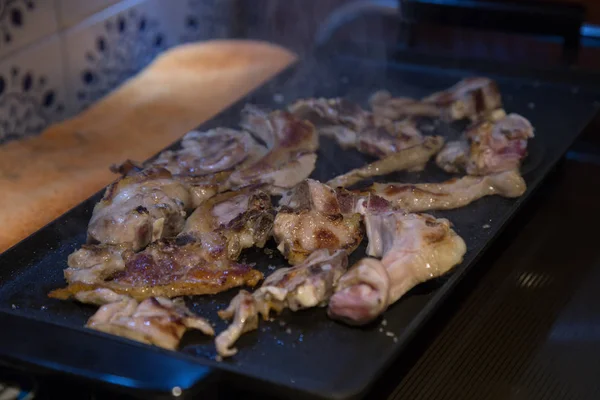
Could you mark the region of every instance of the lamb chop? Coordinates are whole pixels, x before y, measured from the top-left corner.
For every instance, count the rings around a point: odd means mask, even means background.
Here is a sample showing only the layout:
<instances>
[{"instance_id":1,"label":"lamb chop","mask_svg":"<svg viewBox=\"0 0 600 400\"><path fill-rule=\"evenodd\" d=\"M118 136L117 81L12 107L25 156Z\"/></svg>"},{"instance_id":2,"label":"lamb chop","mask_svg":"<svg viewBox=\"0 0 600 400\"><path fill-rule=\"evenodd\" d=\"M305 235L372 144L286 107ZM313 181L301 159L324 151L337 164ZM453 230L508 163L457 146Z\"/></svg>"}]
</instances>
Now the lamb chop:
<instances>
[{"instance_id":1,"label":"lamb chop","mask_svg":"<svg viewBox=\"0 0 600 400\"><path fill-rule=\"evenodd\" d=\"M216 347L220 356L227 357L236 354L237 350L231 347L242 334L258 328L258 314L264 319L268 319L271 309L278 313L287 308L293 311L309 308L325 306L338 280L347 269L347 253L343 250L334 251L332 255L327 249L319 249L306 258L303 263L289 268L280 268L267 278L261 287L252 294L246 291L241 291L231 302L227 309L219 311L219 316L223 319L229 320L233 318L233 323L216 337Z\"/></svg>"},{"instance_id":2,"label":"lamb chop","mask_svg":"<svg viewBox=\"0 0 600 400\"><path fill-rule=\"evenodd\" d=\"M190 193L185 186L173 178L170 172L162 168L151 168L122 177L107 188L101 201L95 206L88 228L88 242L113 245L124 244L135 250L139 250L151 242L158 239L177 235L183 228L186 216L192 205Z\"/></svg>"},{"instance_id":3,"label":"lamb chop","mask_svg":"<svg viewBox=\"0 0 600 400\"><path fill-rule=\"evenodd\" d=\"M462 80L448 89L443 91L434 93L426 97L422 101L427 104L430 104L440 109L442 118L451 121L468 118L474 121L489 120L493 121L504 116L505 114L502 108L502 101L500 92L496 82L488 78L478 77L470 77Z\"/></svg>"},{"instance_id":4,"label":"lamb chop","mask_svg":"<svg viewBox=\"0 0 600 400\"><path fill-rule=\"evenodd\" d=\"M316 160L316 152L318 148L318 137L313 125L306 121L300 120L288 112L276 111L269 114L256 107L248 105L244 108L242 119L242 127L263 140L269 149L268 153L256 161L234 171L229 178L228 182L231 187L236 188L262 184L267 185L265 189L271 194L280 194L287 189L291 188L309 176L314 169Z\"/></svg>"},{"instance_id":5,"label":"lamb chop","mask_svg":"<svg viewBox=\"0 0 600 400\"><path fill-rule=\"evenodd\" d=\"M400 120L404 120L415 117L442 117L442 111L437 105L406 97L393 97L390 92L383 90L379 90L371 95L369 102L374 115L378 118L383 119L387 119L395 121Z\"/></svg>"},{"instance_id":6,"label":"lamb chop","mask_svg":"<svg viewBox=\"0 0 600 400\"><path fill-rule=\"evenodd\" d=\"M262 274L249 266L234 262L242 250L254 245L263 246L270 234L273 223L273 212L270 199L265 193L251 189L235 192L230 192L219 195L207 201L190 216L183 230L177 238L165 239L152 243L143 251L136 253L124 246L86 246L69 256L69 267L65 271L65 276L69 284L67 288L52 291L51 297L66 299L79 292L97 288L108 288L118 293L127 294L137 299L144 299L150 296L162 296L169 297L215 293L243 285L253 286L262 279Z\"/></svg>"},{"instance_id":7,"label":"lamb chop","mask_svg":"<svg viewBox=\"0 0 600 400\"><path fill-rule=\"evenodd\" d=\"M211 325L204 319L195 315L188 310L181 298L173 300L161 297L151 297L139 302L132 298L125 295L119 295L107 289L98 289L94 291L79 293L78 298L81 302L94 304L102 306L88 321L86 327L107 333L172 350L176 349L185 332L189 329L195 329L213 337L214 331Z\"/></svg>"},{"instance_id":8,"label":"lamb chop","mask_svg":"<svg viewBox=\"0 0 600 400\"><path fill-rule=\"evenodd\" d=\"M49 297L65 300L75 296L79 293L102 288L110 289L116 293L129 295L137 300L142 300L152 296L173 297L188 295L212 294L245 285L254 286L263 278L262 274L248 265L237 263L227 257L227 239L218 233L204 235L200 240L186 235L175 239L164 239L151 244L141 252L135 253L128 249L122 252L119 256L113 255L122 259L122 264L114 263L97 263L97 259L81 260L79 264L70 263L64 274L69 283L67 287L51 291ZM91 279L78 280L82 275ZM103 249L107 253L115 250ZM102 249L95 250L98 254ZM105 268L107 272L100 273Z\"/></svg>"},{"instance_id":9,"label":"lamb chop","mask_svg":"<svg viewBox=\"0 0 600 400\"><path fill-rule=\"evenodd\" d=\"M465 242L450 227L449 221L445 219L437 219L429 215L409 214L399 211L366 212L365 219L369 241L367 254L372 257L384 257L380 260L368 257L355 264L338 282L335 293L330 299L328 313L330 317L352 325L362 325L370 322L380 315L392 304L419 283L441 276L461 262L466 250Z\"/></svg>"},{"instance_id":10,"label":"lamb chop","mask_svg":"<svg viewBox=\"0 0 600 400\"><path fill-rule=\"evenodd\" d=\"M315 180L307 179L285 195L280 202L281 207L275 218L273 231L275 240L278 244L278 249L288 260L293 265L304 261L310 254L319 249L327 249L331 251L343 249L349 253L355 250L362 240L363 236L361 224L361 216L354 212L342 214L335 191L330 187Z\"/></svg>"},{"instance_id":11,"label":"lamb chop","mask_svg":"<svg viewBox=\"0 0 600 400\"><path fill-rule=\"evenodd\" d=\"M249 187L241 190L222 193L206 201L195 210L187 220L181 236L187 235L200 238L207 233L219 232L227 239L227 252L229 259L236 260L242 250L254 246L263 247L270 236L273 227L274 213L269 195L257 188Z\"/></svg>"},{"instance_id":12,"label":"lamb chop","mask_svg":"<svg viewBox=\"0 0 600 400\"><path fill-rule=\"evenodd\" d=\"M364 153L380 158L388 156L402 150L419 144L423 141L423 137L412 120L407 120L394 122L386 118L380 117L362 109L359 105L342 98L327 99L318 98L297 101L289 107L290 111L300 118L308 119L317 127L319 134L336 140L341 147L345 149L353 147Z\"/></svg>"},{"instance_id":13,"label":"lamb chop","mask_svg":"<svg viewBox=\"0 0 600 400\"><path fill-rule=\"evenodd\" d=\"M405 149L387 156L379 160L336 177L326 183L333 187L346 187L351 186L363 180L376 176L386 175L390 173L404 170L413 171L418 171L423 170L426 164L442 147L444 143L443 138L439 136L427 136L422 143Z\"/></svg>"},{"instance_id":14,"label":"lamb chop","mask_svg":"<svg viewBox=\"0 0 600 400\"><path fill-rule=\"evenodd\" d=\"M460 178L454 178L445 182L437 183L404 184L400 183L375 183L366 189L355 191L359 194L373 193L389 201L396 207L408 212L419 212L435 210L445 210L463 207L485 196L498 195L509 198L521 197L526 189L526 183L517 170L511 170L490 175L480 176L467 176Z\"/></svg>"},{"instance_id":15,"label":"lamb chop","mask_svg":"<svg viewBox=\"0 0 600 400\"><path fill-rule=\"evenodd\" d=\"M474 124L466 131L465 138L457 142L449 142L436 158L436 163L444 170L451 173L463 171L470 175L486 175L520 168L521 161L527 156L527 141L534 136L534 129L528 120L517 114L510 114L494 122L485 121Z\"/></svg>"}]
</instances>

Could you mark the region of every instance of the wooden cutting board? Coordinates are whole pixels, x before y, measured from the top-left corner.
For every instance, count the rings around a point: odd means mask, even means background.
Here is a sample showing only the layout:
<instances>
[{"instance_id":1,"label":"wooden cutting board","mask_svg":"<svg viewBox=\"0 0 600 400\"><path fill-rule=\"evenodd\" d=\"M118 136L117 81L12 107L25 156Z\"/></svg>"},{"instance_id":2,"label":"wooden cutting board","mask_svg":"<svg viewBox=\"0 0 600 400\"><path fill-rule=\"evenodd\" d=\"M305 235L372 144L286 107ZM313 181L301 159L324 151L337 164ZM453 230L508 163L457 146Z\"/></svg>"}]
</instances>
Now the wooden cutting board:
<instances>
[{"instance_id":1,"label":"wooden cutting board","mask_svg":"<svg viewBox=\"0 0 600 400\"><path fill-rule=\"evenodd\" d=\"M50 127L39 136L0 146L0 253L59 216L111 182L116 176L109 171L109 165L129 159L143 161L248 93L295 61L295 55L282 48L261 42L220 40L179 46L163 54L144 70L112 93L78 116Z\"/></svg>"}]
</instances>

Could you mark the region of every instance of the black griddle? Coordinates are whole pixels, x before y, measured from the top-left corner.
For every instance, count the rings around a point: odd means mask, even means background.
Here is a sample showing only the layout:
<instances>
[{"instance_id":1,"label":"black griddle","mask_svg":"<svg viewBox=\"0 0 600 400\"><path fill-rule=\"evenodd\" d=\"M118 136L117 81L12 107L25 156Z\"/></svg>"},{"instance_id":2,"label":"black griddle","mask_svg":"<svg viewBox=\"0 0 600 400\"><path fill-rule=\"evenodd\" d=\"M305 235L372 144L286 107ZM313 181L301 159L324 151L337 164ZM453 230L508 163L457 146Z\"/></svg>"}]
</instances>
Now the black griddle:
<instances>
[{"instance_id":1,"label":"black griddle","mask_svg":"<svg viewBox=\"0 0 600 400\"><path fill-rule=\"evenodd\" d=\"M389 309L380 320L363 328L351 328L328 319L321 308L294 313L286 312L272 322L261 322L258 330L244 335L237 343L239 354L223 362L216 362L213 340L195 332L186 333L179 352L171 352L82 328L95 308L73 302L63 302L47 298L48 291L65 285L62 273L68 255L82 244L93 206L102 196L97 194L0 256L0 358L19 365L75 375L99 384L114 385L138 395L168 394L177 386L186 395L209 390L220 382L252 390L288 397L359 398L388 365L398 357L465 274L476 265L476 261L559 160L595 112L597 95L579 86L489 75L498 81L507 111L520 113L529 119L536 129L536 137L529 143L530 154L521 170L529 187L525 195L515 201L491 196L462 209L432 214L450 219L469 247L463 263L447 276L417 287ZM274 108L281 107L297 98L313 96L345 96L364 104L374 90L384 88L397 95L420 97L450 86L463 77L473 75L470 71L381 64L348 58L324 65L309 61L294 67L204 125L200 129L221 126L237 127L241 107L249 101ZM326 180L371 160L355 151L341 151L332 141L322 139L314 179ZM188 304L194 311L216 323L217 333L226 327L215 312L226 306L237 290L217 295L187 298ZM244 261L257 263L257 268L266 274L287 263L278 253L252 249L241 256ZM431 165L420 173L399 173L375 180L409 182L442 181L451 176ZM459 123L450 125L424 120L419 123L426 133L455 137L464 126ZM351 257L351 263L364 255L364 244ZM274 250L274 242L266 245Z\"/></svg>"}]
</instances>

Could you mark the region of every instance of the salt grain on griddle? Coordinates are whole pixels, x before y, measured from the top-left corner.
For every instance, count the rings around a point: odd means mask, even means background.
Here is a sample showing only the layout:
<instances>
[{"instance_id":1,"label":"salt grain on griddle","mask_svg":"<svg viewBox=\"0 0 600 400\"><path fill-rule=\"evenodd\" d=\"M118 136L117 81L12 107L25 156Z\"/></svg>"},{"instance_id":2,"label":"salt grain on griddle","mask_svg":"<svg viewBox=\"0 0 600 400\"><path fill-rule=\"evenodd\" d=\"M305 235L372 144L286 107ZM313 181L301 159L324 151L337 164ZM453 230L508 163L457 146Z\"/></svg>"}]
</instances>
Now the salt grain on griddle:
<instances>
[{"instance_id":1,"label":"salt grain on griddle","mask_svg":"<svg viewBox=\"0 0 600 400\"><path fill-rule=\"evenodd\" d=\"M491 226L489 224L485 224L481 227L484 229L489 229Z\"/></svg>"},{"instance_id":2,"label":"salt grain on griddle","mask_svg":"<svg viewBox=\"0 0 600 400\"><path fill-rule=\"evenodd\" d=\"M387 331L386 334L386 336L390 337L394 337L395 335L393 332L389 331Z\"/></svg>"},{"instance_id":3,"label":"salt grain on griddle","mask_svg":"<svg viewBox=\"0 0 600 400\"><path fill-rule=\"evenodd\" d=\"M383 319L381 322L382 327L383 326L387 326L387 320Z\"/></svg>"},{"instance_id":4,"label":"salt grain on griddle","mask_svg":"<svg viewBox=\"0 0 600 400\"><path fill-rule=\"evenodd\" d=\"M287 335L288 334L291 334L292 332L291 328L288 327L286 330Z\"/></svg>"}]
</instances>

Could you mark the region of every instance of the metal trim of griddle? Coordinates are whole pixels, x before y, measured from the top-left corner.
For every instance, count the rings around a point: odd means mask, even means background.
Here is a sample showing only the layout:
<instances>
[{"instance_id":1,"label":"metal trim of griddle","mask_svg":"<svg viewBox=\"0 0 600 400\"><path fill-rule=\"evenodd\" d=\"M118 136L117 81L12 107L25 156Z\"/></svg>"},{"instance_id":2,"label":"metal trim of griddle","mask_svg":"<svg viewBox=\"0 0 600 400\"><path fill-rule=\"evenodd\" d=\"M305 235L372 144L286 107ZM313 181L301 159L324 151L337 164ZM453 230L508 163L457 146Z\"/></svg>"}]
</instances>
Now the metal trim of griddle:
<instances>
[{"instance_id":1,"label":"metal trim of griddle","mask_svg":"<svg viewBox=\"0 0 600 400\"><path fill-rule=\"evenodd\" d=\"M346 398L357 398L369 388L363 381L373 382L379 375L403 350L425 322L448 296L457 284L475 264L485 251L513 217L518 210L564 153L567 147L547 163L541 179L537 180L525 196L514 201L510 213L497 223L493 234L470 262L459 266L435 292L433 296L406 327L384 362L371 370L371 375L359 382L350 382L342 391L330 386L329 390L300 388L296 385L286 385L267 376L258 376L254 374L240 375L236 368L226 363L221 363L177 352L172 352L148 346L83 328L37 320L31 317L20 315L18 310L0 310L0 326L7 324L18 324L18 330L0 329L0 356L15 362L38 366L48 370L65 369L63 365L75 367L65 372L87 379L149 392L169 392L174 384L185 390L195 391L219 380L226 379L238 385L242 383L260 389L265 382L273 392L286 395ZM162 365L159 360L171 360L178 365L177 369L182 368L196 376L195 380L186 384L184 380L163 382L158 382L149 375L144 374L119 382L109 379L111 373L120 376L129 372L114 367L110 360L101 358L107 354L121 354L120 351L146 359L154 359L149 365ZM225 119L235 118L243 104L272 95L273 90L296 74L301 65L289 69L257 91L220 114L208 124L212 126ZM43 235L50 232L55 224L59 224L64 220L64 216L43 228L0 256L0 263L34 247L37 241L44 241ZM37 332L33 328L46 329L62 339L53 347L52 338L46 338L38 348L23 348L20 339L25 338L35 339ZM88 356L100 357L101 362L88 366L68 351L86 351L94 350ZM72 213L79 209L88 207L99 198L100 192L65 215ZM573 141L588 121L582 121ZM68 343L62 338L69 338Z\"/></svg>"}]
</instances>

